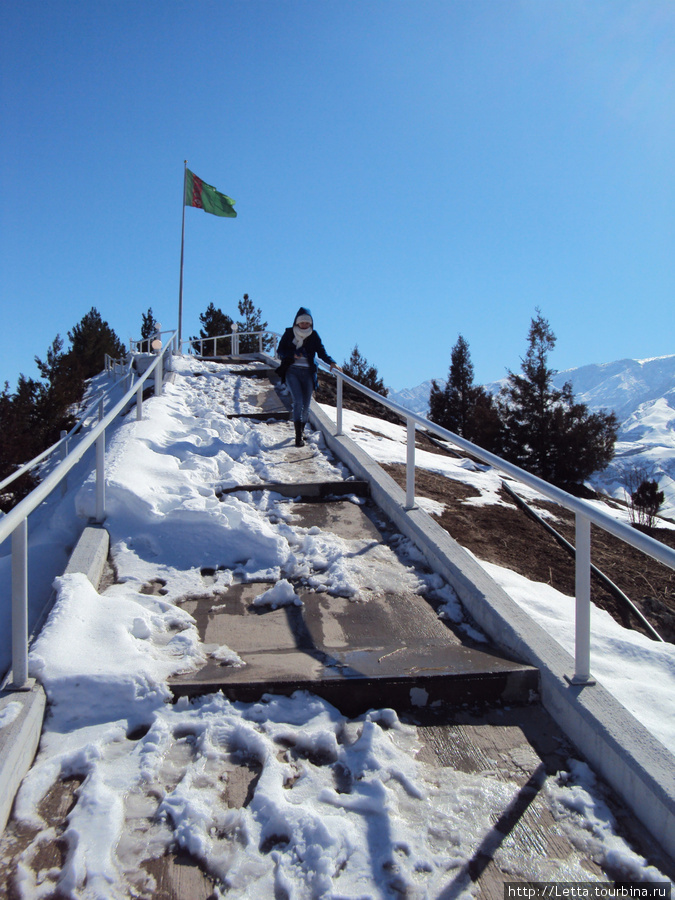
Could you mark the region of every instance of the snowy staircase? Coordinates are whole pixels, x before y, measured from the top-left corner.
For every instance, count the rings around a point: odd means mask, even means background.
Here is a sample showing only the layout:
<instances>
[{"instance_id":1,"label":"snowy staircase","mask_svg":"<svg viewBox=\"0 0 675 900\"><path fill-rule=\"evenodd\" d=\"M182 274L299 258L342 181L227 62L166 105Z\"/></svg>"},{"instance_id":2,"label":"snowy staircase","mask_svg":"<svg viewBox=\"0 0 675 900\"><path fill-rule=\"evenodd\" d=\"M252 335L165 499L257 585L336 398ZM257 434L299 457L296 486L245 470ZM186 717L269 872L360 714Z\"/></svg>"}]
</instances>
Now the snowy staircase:
<instances>
[{"instance_id":1,"label":"snowy staircase","mask_svg":"<svg viewBox=\"0 0 675 900\"><path fill-rule=\"evenodd\" d=\"M281 429L264 482L227 488L222 494L270 491L285 497L284 514L307 533L307 577L277 584L265 581L230 584L219 591L216 584L207 597L186 599L181 606L195 618L208 660L202 669L170 680L173 696L195 696L221 690L231 700L252 701L269 692L286 694L305 689L323 697L350 716L374 707L409 708L484 703L526 703L538 686L538 670L512 661L439 616L445 608L443 589L409 544L367 497L368 485L347 473L339 481L333 472L329 480L316 446L294 447L290 427L276 423L288 418L287 399L270 381L273 369L234 366L231 373L241 377L242 390L236 393L234 415L268 422L271 429ZM317 588L312 579L322 567L320 544L340 551L359 579L359 591L347 590L339 583ZM251 376L260 382L251 388ZM218 653L223 646L233 653Z\"/></svg>"}]
</instances>

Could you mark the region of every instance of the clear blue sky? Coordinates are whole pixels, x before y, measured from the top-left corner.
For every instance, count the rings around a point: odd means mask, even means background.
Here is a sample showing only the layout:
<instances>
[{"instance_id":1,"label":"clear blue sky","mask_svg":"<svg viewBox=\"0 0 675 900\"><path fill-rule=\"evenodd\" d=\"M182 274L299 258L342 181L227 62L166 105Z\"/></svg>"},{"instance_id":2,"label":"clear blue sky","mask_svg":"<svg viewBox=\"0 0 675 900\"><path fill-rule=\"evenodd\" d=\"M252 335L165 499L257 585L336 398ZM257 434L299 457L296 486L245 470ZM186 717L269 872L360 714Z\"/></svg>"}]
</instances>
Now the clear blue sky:
<instances>
[{"instance_id":1,"label":"clear blue sky","mask_svg":"<svg viewBox=\"0 0 675 900\"><path fill-rule=\"evenodd\" d=\"M184 336L198 333L198 316L212 302L231 315L246 291L274 330L282 331L300 305L309 305L328 351L341 362L355 344L395 390L446 376L452 347L461 332L469 343L477 382L489 382L519 366L531 317L539 306L559 340L551 361L555 368L673 353L675 274L675 5L673 0L100 0L4 0L0 6L2 161L0 179L1 275L0 382L15 386L19 372L35 376L34 355L44 356L57 332L64 337L93 305L124 341L140 335L141 315L150 307L165 328L177 326L183 159L198 176L235 199L238 219L224 219L186 208Z\"/></svg>"}]
</instances>

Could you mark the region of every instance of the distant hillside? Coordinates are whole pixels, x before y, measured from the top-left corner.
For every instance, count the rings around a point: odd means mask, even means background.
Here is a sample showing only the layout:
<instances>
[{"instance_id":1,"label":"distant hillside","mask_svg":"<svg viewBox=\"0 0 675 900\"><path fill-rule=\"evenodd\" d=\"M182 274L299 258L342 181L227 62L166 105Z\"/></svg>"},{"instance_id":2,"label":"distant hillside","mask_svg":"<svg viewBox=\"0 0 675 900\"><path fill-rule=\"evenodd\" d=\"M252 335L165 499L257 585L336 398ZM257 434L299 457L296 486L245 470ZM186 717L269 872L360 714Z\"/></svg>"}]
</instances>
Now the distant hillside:
<instances>
[{"instance_id":1,"label":"distant hillside","mask_svg":"<svg viewBox=\"0 0 675 900\"><path fill-rule=\"evenodd\" d=\"M635 467L645 468L667 496L661 514L675 520L675 355L642 360L625 359L605 364L593 364L559 372L554 381L559 388L568 380L572 383L574 394L593 411L614 410L620 423L615 458L606 471L592 478L593 487L625 500L624 490L625 472ZM390 392L389 396L402 405L423 415L427 414L431 379L413 388ZM497 392L503 382L497 382L484 386L491 392Z\"/></svg>"}]
</instances>

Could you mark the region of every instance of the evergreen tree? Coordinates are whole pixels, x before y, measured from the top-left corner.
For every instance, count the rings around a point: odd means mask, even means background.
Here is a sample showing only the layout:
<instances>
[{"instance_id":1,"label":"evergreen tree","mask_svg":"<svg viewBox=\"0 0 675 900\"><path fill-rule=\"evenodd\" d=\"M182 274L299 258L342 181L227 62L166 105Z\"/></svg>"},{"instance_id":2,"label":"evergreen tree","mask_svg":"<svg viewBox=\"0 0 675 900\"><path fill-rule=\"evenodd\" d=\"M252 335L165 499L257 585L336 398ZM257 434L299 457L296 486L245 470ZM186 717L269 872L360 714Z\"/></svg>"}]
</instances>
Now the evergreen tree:
<instances>
[{"instance_id":1,"label":"evergreen tree","mask_svg":"<svg viewBox=\"0 0 675 900\"><path fill-rule=\"evenodd\" d=\"M63 339L58 334L47 352L46 362L36 356L35 360L41 375L45 382L36 400L36 405L45 409L40 418L45 424L44 446L48 446L57 440L62 430L70 430L76 421L71 408L83 398L85 384L82 379L79 365L74 365L71 353L63 353Z\"/></svg>"},{"instance_id":2,"label":"evergreen tree","mask_svg":"<svg viewBox=\"0 0 675 900\"><path fill-rule=\"evenodd\" d=\"M45 360L36 356L35 360L42 378L42 382L20 375L16 391L11 395L7 383L0 398L0 481L56 442L62 430L70 430L75 422L73 407L83 398L86 380L103 369L105 352L116 358L125 355L124 347L108 324L103 321L98 311L93 308L68 334L72 345L66 353L63 349L63 341L58 334L48 349ZM36 474L28 474L12 484L0 501L0 507L6 511L33 489L37 483Z\"/></svg>"},{"instance_id":3,"label":"evergreen tree","mask_svg":"<svg viewBox=\"0 0 675 900\"><path fill-rule=\"evenodd\" d=\"M267 330L268 326L268 322L262 322L262 312L260 308L256 308L253 303L248 294L244 294L243 299L238 302L239 315L243 318L238 322L239 332L258 332ZM240 338L239 347L241 353L254 353L259 351L259 340L257 336L249 336ZM267 349L271 347L273 342L271 338L263 338L263 349Z\"/></svg>"},{"instance_id":4,"label":"evergreen tree","mask_svg":"<svg viewBox=\"0 0 675 900\"><path fill-rule=\"evenodd\" d=\"M156 323L151 306L147 311L147 313L142 313L141 339L142 338L140 349L141 352L150 352L152 340L157 329Z\"/></svg>"},{"instance_id":5,"label":"evergreen tree","mask_svg":"<svg viewBox=\"0 0 675 900\"><path fill-rule=\"evenodd\" d=\"M659 510L665 499L664 491L658 491L658 483L653 477L653 471L651 467L635 465L628 469L624 470L624 486L630 498L631 524L652 528Z\"/></svg>"},{"instance_id":6,"label":"evergreen tree","mask_svg":"<svg viewBox=\"0 0 675 900\"><path fill-rule=\"evenodd\" d=\"M432 378L429 400L429 412L428 416L429 420L445 428L450 428L445 423L449 421L448 410L448 387L447 383L441 384Z\"/></svg>"},{"instance_id":7,"label":"evergreen tree","mask_svg":"<svg viewBox=\"0 0 675 900\"><path fill-rule=\"evenodd\" d=\"M204 313L200 314L199 318L202 325L199 336L201 339L220 337L231 334L233 322L232 318L224 313L211 302ZM215 349L213 340L204 343L203 348L204 355L210 355L223 356L230 352L230 339L226 338L215 342ZM194 349L199 351L200 345L197 338L191 337Z\"/></svg>"},{"instance_id":8,"label":"evergreen tree","mask_svg":"<svg viewBox=\"0 0 675 900\"><path fill-rule=\"evenodd\" d=\"M469 426L470 413L475 391L473 383L474 371L470 356L468 344L461 334L451 352L451 362L447 386L449 391L448 413L452 419L454 427L450 424L449 429L463 436L467 436L467 431L471 430Z\"/></svg>"},{"instance_id":9,"label":"evergreen tree","mask_svg":"<svg viewBox=\"0 0 675 900\"><path fill-rule=\"evenodd\" d=\"M521 364L521 376L509 371L507 384L499 394L498 405L503 428L504 456L521 467L554 484L567 486L581 483L595 471L605 468L612 459L618 424L614 413L589 413L587 405L575 401L570 383L566 383L560 391L553 386L553 378L557 372L548 366L548 356L555 346L556 339L547 321L538 309L529 329L527 354Z\"/></svg>"},{"instance_id":10,"label":"evergreen tree","mask_svg":"<svg viewBox=\"0 0 675 900\"><path fill-rule=\"evenodd\" d=\"M492 452L497 452L499 448L500 427L497 411L491 395L481 386L473 385L474 370L470 355L468 342L460 334L451 354L451 362L447 382L442 387L433 379L430 393L429 408L429 420Z\"/></svg>"},{"instance_id":11,"label":"evergreen tree","mask_svg":"<svg viewBox=\"0 0 675 900\"><path fill-rule=\"evenodd\" d=\"M93 307L68 334L71 344L69 354L73 368L78 367L82 380L89 379L103 370L106 353L114 359L123 358L126 354L124 346L109 324L103 320L98 310Z\"/></svg>"},{"instance_id":12,"label":"evergreen tree","mask_svg":"<svg viewBox=\"0 0 675 900\"><path fill-rule=\"evenodd\" d=\"M355 345L351 353L349 361L345 361L342 366L344 373L373 391L387 397L388 391L379 375L375 366L369 364L366 358L361 355L357 345Z\"/></svg>"},{"instance_id":13,"label":"evergreen tree","mask_svg":"<svg viewBox=\"0 0 675 900\"><path fill-rule=\"evenodd\" d=\"M39 414L38 401L41 391L40 383L21 374L14 394L9 394L9 386L7 382L0 398L0 480L4 479L41 452L45 447L42 443L42 423ZM0 509L6 513L38 484L35 473L28 473L12 483L0 498Z\"/></svg>"}]
</instances>

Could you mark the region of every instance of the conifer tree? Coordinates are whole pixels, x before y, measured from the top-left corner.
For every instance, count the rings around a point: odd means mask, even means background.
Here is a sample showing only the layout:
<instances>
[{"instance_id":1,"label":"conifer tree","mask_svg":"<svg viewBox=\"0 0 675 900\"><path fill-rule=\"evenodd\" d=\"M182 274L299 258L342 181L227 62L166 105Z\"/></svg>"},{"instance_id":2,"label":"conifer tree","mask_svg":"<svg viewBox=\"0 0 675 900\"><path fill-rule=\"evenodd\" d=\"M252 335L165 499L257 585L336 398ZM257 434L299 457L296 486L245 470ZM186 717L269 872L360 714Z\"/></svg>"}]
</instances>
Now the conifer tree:
<instances>
[{"instance_id":1,"label":"conifer tree","mask_svg":"<svg viewBox=\"0 0 675 900\"><path fill-rule=\"evenodd\" d=\"M202 325L199 337L203 339L219 337L231 334L233 322L232 318L224 313L211 302L204 313L200 314L199 318ZM222 356L227 354L230 350L230 339L226 338L215 342L215 350L213 340L204 343L203 348L204 355L215 355ZM199 350L198 338L190 337L195 349Z\"/></svg>"},{"instance_id":2,"label":"conifer tree","mask_svg":"<svg viewBox=\"0 0 675 900\"><path fill-rule=\"evenodd\" d=\"M140 352L150 352L152 340L157 329L157 327L152 309L150 306L146 313L142 313L141 339L142 337Z\"/></svg>"},{"instance_id":3,"label":"conifer tree","mask_svg":"<svg viewBox=\"0 0 675 900\"><path fill-rule=\"evenodd\" d=\"M528 347L519 375L509 371L507 383L500 393L498 403L503 430L503 453L508 460L552 483L563 486L581 483L595 471L605 468L612 459L618 424L614 413L589 413L586 405L575 400L569 381L559 390L552 385L556 371L548 366L548 357L557 342L548 322L537 308L528 333Z\"/></svg>"},{"instance_id":4,"label":"conifer tree","mask_svg":"<svg viewBox=\"0 0 675 900\"><path fill-rule=\"evenodd\" d=\"M429 413L430 420L480 446L493 452L498 452L500 431L498 415L491 396L484 388L473 383L474 371L470 355L468 343L461 334L452 350L448 378L444 386L440 386L437 381L433 380L430 392Z\"/></svg>"},{"instance_id":5,"label":"conifer tree","mask_svg":"<svg viewBox=\"0 0 675 900\"><path fill-rule=\"evenodd\" d=\"M20 374L15 392L10 394L7 382L0 398L0 480L4 479L43 450L43 424L40 419L40 409L38 402L41 392L40 382ZM28 473L12 483L0 498L0 509L6 513L38 484L35 473Z\"/></svg>"},{"instance_id":6,"label":"conifer tree","mask_svg":"<svg viewBox=\"0 0 675 900\"><path fill-rule=\"evenodd\" d=\"M345 374L367 387L373 391L387 397L388 391L379 375L375 366L369 364L367 360L360 352L356 344L351 353L349 361L345 361L342 368Z\"/></svg>"},{"instance_id":7,"label":"conifer tree","mask_svg":"<svg viewBox=\"0 0 675 900\"><path fill-rule=\"evenodd\" d=\"M81 378L85 380L99 373L104 367L106 353L114 359L124 358L126 352L124 346L114 331L107 322L103 320L98 310L93 307L68 334L71 344L69 355L71 359L71 366L79 368Z\"/></svg>"},{"instance_id":8,"label":"conifer tree","mask_svg":"<svg viewBox=\"0 0 675 900\"><path fill-rule=\"evenodd\" d=\"M70 352L63 352L63 339L58 334L48 349L45 362L36 356L35 360L44 382L41 386L35 401L37 407L43 407L39 417L44 424L45 432L43 442L45 447L56 441L62 430L69 430L75 423L72 407L82 399L85 387L79 365L75 364Z\"/></svg>"},{"instance_id":9,"label":"conifer tree","mask_svg":"<svg viewBox=\"0 0 675 900\"><path fill-rule=\"evenodd\" d=\"M246 292L238 303L239 316L244 317L238 322L239 332L258 332L267 330L268 326L268 322L262 322L262 312L260 308L256 308L253 303ZM257 336L248 336L240 338L239 347L241 353L253 353L258 352L260 344ZM263 338L263 349L267 349L272 346L272 338Z\"/></svg>"},{"instance_id":10,"label":"conifer tree","mask_svg":"<svg viewBox=\"0 0 675 900\"><path fill-rule=\"evenodd\" d=\"M68 334L71 341L71 348L64 353L62 338L58 334L48 349L45 360L35 356L42 382L20 375L15 393L11 393L7 383L0 398L0 480L8 476L23 464L28 462L58 440L61 431L70 429L75 423L74 409L84 395L86 379L102 371L105 352L116 359L124 355L124 348L118 337L94 307ZM6 511L33 489L37 483L37 476L29 473L13 483L0 501L0 508Z\"/></svg>"}]
</instances>

